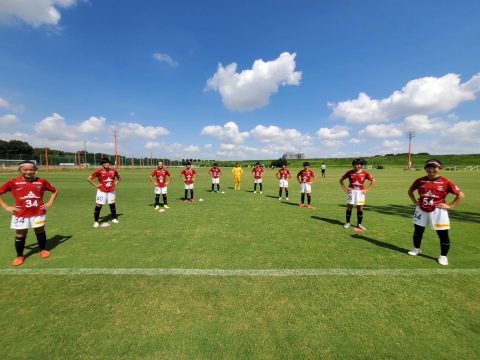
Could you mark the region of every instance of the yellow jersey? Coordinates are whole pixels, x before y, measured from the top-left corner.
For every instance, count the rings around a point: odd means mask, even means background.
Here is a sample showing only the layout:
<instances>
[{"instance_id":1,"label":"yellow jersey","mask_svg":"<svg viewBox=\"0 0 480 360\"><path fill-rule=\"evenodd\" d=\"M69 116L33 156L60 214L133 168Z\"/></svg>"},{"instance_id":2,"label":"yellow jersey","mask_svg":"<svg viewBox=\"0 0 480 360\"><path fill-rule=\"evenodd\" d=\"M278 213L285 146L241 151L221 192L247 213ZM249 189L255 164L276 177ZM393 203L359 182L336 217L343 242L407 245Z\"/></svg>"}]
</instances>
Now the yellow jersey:
<instances>
[{"instance_id":1,"label":"yellow jersey","mask_svg":"<svg viewBox=\"0 0 480 360\"><path fill-rule=\"evenodd\" d=\"M242 175L243 171L244 170L240 167L234 167L232 170L232 174L236 176L238 176Z\"/></svg>"}]
</instances>

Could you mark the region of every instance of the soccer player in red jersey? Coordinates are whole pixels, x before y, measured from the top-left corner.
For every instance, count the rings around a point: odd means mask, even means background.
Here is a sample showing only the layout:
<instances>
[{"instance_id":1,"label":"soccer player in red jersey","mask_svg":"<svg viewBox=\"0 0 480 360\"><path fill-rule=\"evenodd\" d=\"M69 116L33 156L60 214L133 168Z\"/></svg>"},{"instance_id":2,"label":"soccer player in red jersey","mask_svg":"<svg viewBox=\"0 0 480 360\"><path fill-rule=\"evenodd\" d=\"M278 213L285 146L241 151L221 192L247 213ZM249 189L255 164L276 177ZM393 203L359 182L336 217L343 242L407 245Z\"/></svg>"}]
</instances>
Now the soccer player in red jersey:
<instances>
[{"instance_id":1,"label":"soccer player in red jersey","mask_svg":"<svg viewBox=\"0 0 480 360\"><path fill-rule=\"evenodd\" d=\"M171 175L169 171L163 167L163 162L159 161L156 169L151 172L149 178L151 182L155 187L154 189L155 197L155 209L158 210L160 206L159 203L160 195L162 195L163 201L163 207L168 209L169 207L167 201L167 186L171 179Z\"/></svg>"},{"instance_id":2,"label":"soccer player in red jersey","mask_svg":"<svg viewBox=\"0 0 480 360\"><path fill-rule=\"evenodd\" d=\"M348 171L341 177L340 182L341 187L347 194L346 224L344 224L344 228L349 228L353 205L355 205L357 209L357 224L356 231L363 231L367 229L362 225L363 217L363 207L365 203L365 195L372 187L376 181L370 173L362 169L362 167L366 162L362 159L354 159L352 162L353 170ZM347 188L344 183L345 178L349 180L349 187ZM368 187L364 187L365 180L369 180L369 183Z\"/></svg>"},{"instance_id":3,"label":"soccer player in red jersey","mask_svg":"<svg viewBox=\"0 0 480 360\"><path fill-rule=\"evenodd\" d=\"M191 163L187 161L186 166L180 173L180 177L184 183L184 202L188 202L188 192L190 189L190 201L194 203L194 182L197 176L197 174L196 170L191 168Z\"/></svg>"},{"instance_id":4,"label":"soccer player in red jersey","mask_svg":"<svg viewBox=\"0 0 480 360\"><path fill-rule=\"evenodd\" d=\"M20 176L11 179L0 186L0 195L10 191L15 200L14 206L10 206L0 198L0 205L5 210L12 214L11 224L11 228L16 231L15 240L15 246L17 255L11 265L18 266L23 264L25 259L23 255L27 233L29 228L33 228L35 233L40 250L39 255L43 258L50 256L50 252L46 248L46 242L47 242L45 229L46 215L46 210L50 208L58 194L57 190L46 180L35 176L37 169L36 163L28 161L23 161L19 165ZM45 191L49 191L52 193L49 199L45 204L43 201L43 196Z\"/></svg>"},{"instance_id":5,"label":"soccer player in red jersey","mask_svg":"<svg viewBox=\"0 0 480 360\"><path fill-rule=\"evenodd\" d=\"M254 177L254 194L258 193L257 192L256 190L257 188L257 183L259 186L260 194L262 194L263 188L262 186L264 169L260 164L261 163L257 162L256 163L252 170L252 173Z\"/></svg>"},{"instance_id":6,"label":"soccer player in red jersey","mask_svg":"<svg viewBox=\"0 0 480 360\"><path fill-rule=\"evenodd\" d=\"M97 189L96 198L96 205L94 211L94 226L95 228L99 227L99 218L101 209L103 205L108 203L110 208L112 221L113 223L118 224L119 223L116 212L116 207L115 203L116 199L115 187L120 181L120 176L116 170L110 168L110 160L103 158L99 161L102 167L91 174L86 180ZM97 177L98 183L92 181Z\"/></svg>"},{"instance_id":7,"label":"soccer player in red jersey","mask_svg":"<svg viewBox=\"0 0 480 360\"><path fill-rule=\"evenodd\" d=\"M305 194L307 195L307 208L311 208L311 184L316 180L316 175L313 170L309 168L309 162L303 162L303 168L297 175L297 179L300 184L301 194L301 202L299 206L304 208Z\"/></svg>"},{"instance_id":8,"label":"soccer player in red jersey","mask_svg":"<svg viewBox=\"0 0 480 360\"><path fill-rule=\"evenodd\" d=\"M279 200L283 199L282 198L282 191L284 188L285 192L285 199L288 200L288 181L291 176L290 172L288 169L285 164L277 171L276 176L279 181Z\"/></svg>"},{"instance_id":9,"label":"soccer player in red jersey","mask_svg":"<svg viewBox=\"0 0 480 360\"><path fill-rule=\"evenodd\" d=\"M220 191L220 177L222 172L217 163L214 163L213 166L208 171L212 178L211 192L214 193L214 187L216 183L217 189L217 193L221 192Z\"/></svg>"},{"instance_id":10,"label":"soccer player in red jersey","mask_svg":"<svg viewBox=\"0 0 480 360\"><path fill-rule=\"evenodd\" d=\"M426 162L424 168L427 174L427 176L415 180L408 190L408 195L413 203L416 207L413 219L414 227L413 242L414 248L407 253L410 255L415 256L421 253L420 247L425 227L428 225L437 232L440 242L440 255L438 259L439 264L444 265L448 265L448 260L447 256L450 246L449 232L450 226L448 211L460 202L464 197L463 193L450 179L440 176L440 171L442 167L442 162L436 159L431 159ZM449 193L454 194L455 198L448 205L445 200ZM420 198L417 199L414 194L416 190Z\"/></svg>"}]
</instances>

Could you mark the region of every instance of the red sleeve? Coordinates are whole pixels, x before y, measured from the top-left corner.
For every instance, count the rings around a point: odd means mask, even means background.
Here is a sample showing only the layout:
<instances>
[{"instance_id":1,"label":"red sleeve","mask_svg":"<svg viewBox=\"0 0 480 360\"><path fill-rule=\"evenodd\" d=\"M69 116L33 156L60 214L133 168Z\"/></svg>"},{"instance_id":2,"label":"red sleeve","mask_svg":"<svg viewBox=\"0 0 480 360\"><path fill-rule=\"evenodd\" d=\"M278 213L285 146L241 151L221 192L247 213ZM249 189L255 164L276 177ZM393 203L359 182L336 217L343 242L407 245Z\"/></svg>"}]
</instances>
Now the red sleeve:
<instances>
[{"instance_id":1,"label":"red sleeve","mask_svg":"<svg viewBox=\"0 0 480 360\"><path fill-rule=\"evenodd\" d=\"M420 179L416 179L412 184L409 189L409 191L413 191L417 189L418 189L418 184Z\"/></svg>"},{"instance_id":2,"label":"red sleeve","mask_svg":"<svg viewBox=\"0 0 480 360\"><path fill-rule=\"evenodd\" d=\"M7 192L11 191L11 180L8 180L8 181L1 185L0 188L0 194L3 194Z\"/></svg>"},{"instance_id":3,"label":"red sleeve","mask_svg":"<svg viewBox=\"0 0 480 360\"><path fill-rule=\"evenodd\" d=\"M185 174L185 170L186 169L182 170L180 174L182 175Z\"/></svg>"},{"instance_id":4,"label":"red sleeve","mask_svg":"<svg viewBox=\"0 0 480 360\"><path fill-rule=\"evenodd\" d=\"M447 191L445 192L450 193L457 194L461 192L461 191L451 180L447 179Z\"/></svg>"},{"instance_id":5,"label":"red sleeve","mask_svg":"<svg viewBox=\"0 0 480 360\"><path fill-rule=\"evenodd\" d=\"M156 169L154 170L150 173L150 176L154 176L157 170Z\"/></svg>"},{"instance_id":6,"label":"red sleeve","mask_svg":"<svg viewBox=\"0 0 480 360\"><path fill-rule=\"evenodd\" d=\"M168 176L166 175L171 176L170 172L169 171L165 169L165 175Z\"/></svg>"},{"instance_id":7,"label":"red sleeve","mask_svg":"<svg viewBox=\"0 0 480 360\"><path fill-rule=\"evenodd\" d=\"M93 178L98 177L99 170L97 170L93 172L93 173L89 176Z\"/></svg>"},{"instance_id":8,"label":"red sleeve","mask_svg":"<svg viewBox=\"0 0 480 360\"><path fill-rule=\"evenodd\" d=\"M115 170L115 177L117 177L117 179L120 179L120 177L119 173Z\"/></svg>"},{"instance_id":9,"label":"red sleeve","mask_svg":"<svg viewBox=\"0 0 480 360\"><path fill-rule=\"evenodd\" d=\"M312 172L312 176L315 177L316 177L316 174L313 170Z\"/></svg>"},{"instance_id":10,"label":"red sleeve","mask_svg":"<svg viewBox=\"0 0 480 360\"><path fill-rule=\"evenodd\" d=\"M366 178L371 181L373 180L373 176L368 172L366 172Z\"/></svg>"},{"instance_id":11,"label":"red sleeve","mask_svg":"<svg viewBox=\"0 0 480 360\"><path fill-rule=\"evenodd\" d=\"M301 171L299 172L298 173L296 177L297 177L297 178L302 175L302 171Z\"/></svg>"},{"instance_id":12,"label":"red sleeve","mask_svg":"<svg viewBox=\"0 0 480 360\"><path fill-rule=\"evenodd\" d=\"M341 178L341 180L347 179L350 171L349 171L345 173Z\"/></svg>"},{"instance_id":13,"label":"red sleeve","mask_svg":"<svg viewBox=\"0 0 480 360\"><path fill-rule=\"evenodd\" d=\"M52 192L56 192L56 188L50 184L47 180L43 179L42 179L44 184L45 190Z\"/></svg>"},{"instance_id":14,"label":"red sleeve","mask_svg":"<svg viewBox=\"0 0 480 360\"><path fill-rule=\"evenodd\" d=\"M193 174L197 174L197 172L194 168L193 170Z\"/></svg>"}]
</instances>

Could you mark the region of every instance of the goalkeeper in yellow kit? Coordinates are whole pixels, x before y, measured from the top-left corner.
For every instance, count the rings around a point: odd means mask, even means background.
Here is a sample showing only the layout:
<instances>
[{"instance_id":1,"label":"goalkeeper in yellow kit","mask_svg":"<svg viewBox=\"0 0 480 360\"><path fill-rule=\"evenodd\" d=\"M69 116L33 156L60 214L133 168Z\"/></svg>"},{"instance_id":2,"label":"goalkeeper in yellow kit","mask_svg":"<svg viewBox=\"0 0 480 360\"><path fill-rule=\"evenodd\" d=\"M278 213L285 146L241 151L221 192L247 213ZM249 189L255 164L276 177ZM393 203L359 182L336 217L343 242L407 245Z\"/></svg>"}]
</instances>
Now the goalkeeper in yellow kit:
<instances>
[{"instance_id":1,"label":"goalkeeper in yellow kit","mask_svg":"<svg viewBox=\"0 0 480 360\"><path fill-rule=\"evenodd\" d=\"M232 170L232 172L234 179L234 189L237 190L237 189L240 190L241 176L243 172L243 170L238 162L235 166Z\"/></svg>"}]
</instances>

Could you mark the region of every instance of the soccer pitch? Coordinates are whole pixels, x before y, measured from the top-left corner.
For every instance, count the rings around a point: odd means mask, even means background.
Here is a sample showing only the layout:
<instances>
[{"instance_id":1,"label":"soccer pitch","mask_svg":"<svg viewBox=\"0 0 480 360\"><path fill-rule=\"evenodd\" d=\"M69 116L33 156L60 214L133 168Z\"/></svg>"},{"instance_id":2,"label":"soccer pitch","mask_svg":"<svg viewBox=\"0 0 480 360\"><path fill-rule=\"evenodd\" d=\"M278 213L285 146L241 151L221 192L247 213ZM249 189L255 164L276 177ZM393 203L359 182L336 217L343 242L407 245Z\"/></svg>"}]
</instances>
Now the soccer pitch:
<instances>
[{"instance_id":1,"label":"soccer pitch","mask_svg":"<svg viewBox=\"0 0 480 360\"><path fill-rule=\"evenodd\" d=\"M122 180L117 189L117 208L120 224L102 228L92 228L95 189L84 180L90 172L74 171L39 173L57 187L60 196L49 211L46 229L51 258L38 258L34 234L29 232L26 264L15 269L9 264L15 255L9 213L1 212L0 277L1 330L0 349L1 359L127 359L191 358L386 359L472 359L480 357L480 204L479 173L443 171L465 192L465 200L450 211L452 244L447 268L438 265L439 244L435 232L426 229L420 256L412 257L405 253L411 248L413 207L406 193L414 179L424 175L423 171L406 172L398 169L371 170L378 183L367 195L364 220L367 231L360 233L342 227L345 215L345 196L337 181L347 168L327 169L327 178L317 177L312 194L313 209L299 208L299 187L295 179L290 180L290 201L278 201L278 183L273 169L265 172L263 194L253 194L253 179L247 168L244 172L241 191L234 191L230 169L225 167L221 182L223 194L212 194L207 169L201 168L195 187L196 203L183 203L183 186L178 175L181 169L171 168L173 180L169 186L169 209L162 213L153 209L153 190L148 178L151 169L119 169ZM0 174L0 181L12 178L13 174ZM108 206L103 206L101 217L109 214ZM6 194L3 198L11 204L11 197ZM293 176L300 169L290 169ZM352 224L357 219L353 211Z\"/></svg>"}]
</instances>

